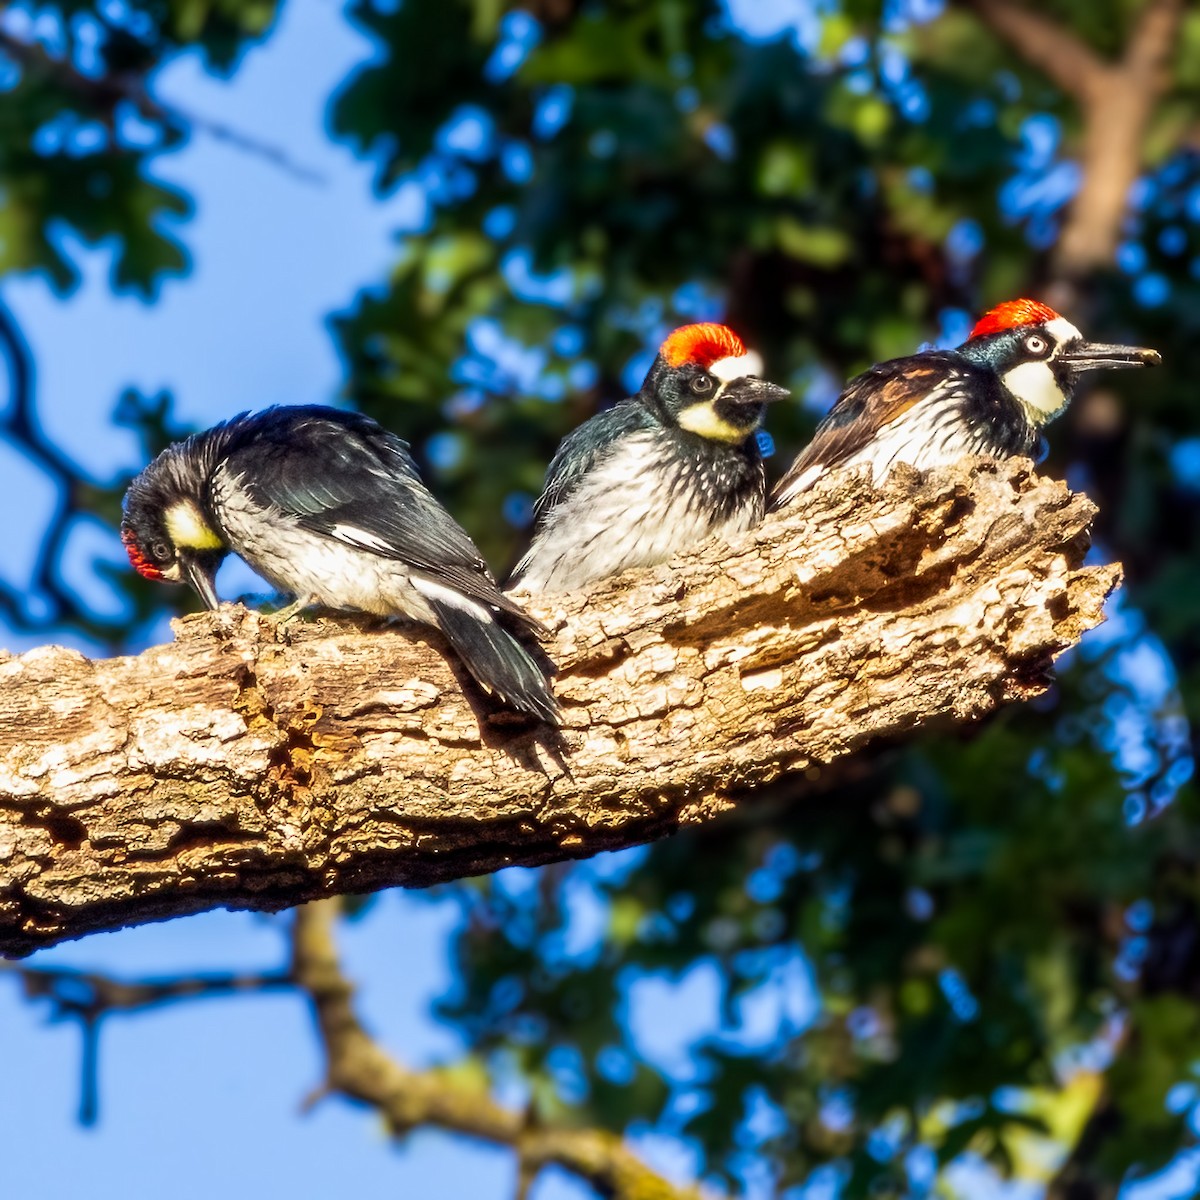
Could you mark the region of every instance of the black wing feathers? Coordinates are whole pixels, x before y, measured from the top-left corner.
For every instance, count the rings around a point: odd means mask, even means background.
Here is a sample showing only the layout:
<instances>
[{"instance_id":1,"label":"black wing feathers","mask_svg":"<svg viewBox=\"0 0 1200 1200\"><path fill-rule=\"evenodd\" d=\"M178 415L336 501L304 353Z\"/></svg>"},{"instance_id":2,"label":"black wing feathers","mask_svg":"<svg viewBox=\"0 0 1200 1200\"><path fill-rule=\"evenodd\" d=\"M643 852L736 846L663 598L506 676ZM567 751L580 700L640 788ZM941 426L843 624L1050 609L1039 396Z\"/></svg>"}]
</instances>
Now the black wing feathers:
<instances>
[{"instance_id":1,"label":"black wing feathers","mask_svg":"<svg viewBox=\"0 0 1200 1200\"><path fill-rule=\"evenodd\" d=\"M938 351L928 352L880 363L852 379L846 386L827 415L819 425L812 441L800 454L776 490L782 492L790 481L817 464L833 469L851 459L873 439L881 428L897 418L954 374L963 372L963 364L957 357Z\"/></svg>"},{"instance_id":2,"label":"black wing feathers","mask_svg":"<svg viewBox=\"0 0 1200 1200\"><path fill-rule=\"evenodd\" d=\"M543 670L533 655L497 622L489 616L483 619L477 614L430 596L428 600L437 616L439 628L475 678L505 703L552 725L560 724L561 714Z\"/></svg>"},{"instance_id":3,"label":"black wing feathers","mask_svg":"<svg viewBox=\"0 0 1200 1200\"><path fill-rule=\"evenodd\" d=\"M406 443L362 414L314 406L277 407L231 422L231 439L224 463L255 501L291 515L309 529L403 563L467 595L506 612L530 628L537 628L537 622L500 592L472 540L424 486Z\"/></svg>"},{"instance_id":4,"label":"black wing feathers","mask_svg":"<svg viewBox=\"0 0 1200 1200\"><path fill-rule=\"evenodd\" d=\"M576 486L595 464L598 458L626 434L653 427L657 423L640 400L631 397L581 424L562 440L547 470L543 490L534 507L535 518L540 519L568 498Z\"/></svg>"}]
</instances>

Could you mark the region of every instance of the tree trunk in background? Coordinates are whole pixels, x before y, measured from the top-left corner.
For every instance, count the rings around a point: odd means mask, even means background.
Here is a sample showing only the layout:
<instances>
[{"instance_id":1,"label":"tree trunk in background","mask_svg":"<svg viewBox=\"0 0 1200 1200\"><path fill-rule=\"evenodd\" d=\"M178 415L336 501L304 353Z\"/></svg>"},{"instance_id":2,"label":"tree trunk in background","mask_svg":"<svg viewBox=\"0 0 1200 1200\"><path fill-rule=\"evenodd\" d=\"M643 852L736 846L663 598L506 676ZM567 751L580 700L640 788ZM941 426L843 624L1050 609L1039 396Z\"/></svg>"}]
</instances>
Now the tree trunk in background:
<instances>
[{"instance_id":1,"label":"tree trunk in background","mask_svg":"<svg viewBox=\"0 0 1200 1200\"><path fill-rule=\"evenodd\" d=\"M1015 0L960 0L1031 65L1077 102L1085 131L1078 151L1082 182L1068 210L1052 256L1053 274L1064 282L1070 298L1052 296L1052 302L1071 309L1075 284L1094 270L1113 267L1132 186L1144 169L1147 133L1158 103L1172 82L1169 66L1186 7L1184 0L1148 0L1135 20L1121 58L1111 62L1102 58L1066 26Z\"/></svg>"}]
</instances>

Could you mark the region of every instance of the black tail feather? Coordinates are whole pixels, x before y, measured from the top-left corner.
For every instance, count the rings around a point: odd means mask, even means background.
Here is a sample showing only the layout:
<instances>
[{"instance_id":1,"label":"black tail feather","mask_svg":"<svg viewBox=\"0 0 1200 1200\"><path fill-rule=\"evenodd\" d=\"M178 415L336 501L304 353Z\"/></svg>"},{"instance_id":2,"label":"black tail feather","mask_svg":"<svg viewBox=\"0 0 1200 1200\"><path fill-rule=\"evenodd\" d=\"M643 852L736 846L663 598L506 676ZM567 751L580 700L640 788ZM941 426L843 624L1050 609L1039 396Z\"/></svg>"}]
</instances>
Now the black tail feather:
<instances>
[{"instance_id":1,"label":"black tail feather","mask_svg":"<svg viewBox=\"0 0 1200 1200\"><path fill-rule=\"evenodd\" d=\"M456 597L457 603L426 594L426 598L433 608L441 630L470 673L485 689L513 708L554 725L560 724L561 714L546 674L531 652L500 624L493 613L480 603Z\"/></svg>"}]
</instances>

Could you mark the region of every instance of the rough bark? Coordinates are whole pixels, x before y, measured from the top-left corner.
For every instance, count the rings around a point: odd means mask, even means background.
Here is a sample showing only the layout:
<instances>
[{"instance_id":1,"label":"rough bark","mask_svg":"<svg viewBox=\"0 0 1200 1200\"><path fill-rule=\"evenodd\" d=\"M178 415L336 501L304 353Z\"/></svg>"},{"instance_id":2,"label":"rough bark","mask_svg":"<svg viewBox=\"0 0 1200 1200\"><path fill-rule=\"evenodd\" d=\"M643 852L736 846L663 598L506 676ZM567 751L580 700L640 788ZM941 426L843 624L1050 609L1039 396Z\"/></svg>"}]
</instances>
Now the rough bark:
<instances>
[{"instance_id":1,"label":"rough bark","mask_svg":"<svg viewBox=\"0 0 1200 1200\"><path fill-rule=\"evenodd\" d=\"M425 885L507 866L581 857L658 838L727 810L761 785L797 773L810 779L876 740L900 738L936 720L970 720L1046 688L1051 659L1097 622L1120 568L1082 565L1092 505L1019 460L1001 465L981 460L922 480L906 470L880 495L843 475L733 544L711 543L669 565L611 580L590 593L537 598L530 606L547 624L566 723L561 735L485 717L487 708L433 633L374 628L342 618L286 626L236 605L176 623L176 641L128 658L96 661L52 646L0 662L0 951L14 955L88 932L220 906L273 909L318 897L395 885Z\"/></svg>"}]
</instances>

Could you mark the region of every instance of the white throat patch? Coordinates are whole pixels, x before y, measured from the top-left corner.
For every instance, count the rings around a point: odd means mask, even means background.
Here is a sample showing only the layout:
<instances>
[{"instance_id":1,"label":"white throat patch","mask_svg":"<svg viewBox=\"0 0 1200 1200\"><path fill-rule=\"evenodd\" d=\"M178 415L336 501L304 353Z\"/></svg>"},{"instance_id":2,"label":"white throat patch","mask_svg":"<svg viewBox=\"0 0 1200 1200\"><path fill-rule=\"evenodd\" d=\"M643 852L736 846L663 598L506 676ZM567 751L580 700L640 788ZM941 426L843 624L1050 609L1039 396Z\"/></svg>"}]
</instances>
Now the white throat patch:
<instances>
[{"instance_id":1,"label":"white throat patch","mask_svg":"<svg viewBox=\"0 0 1200 1200\"><path fill-rule=\"evenodd\" d=\"M1002 383L1022 405L1036 424L1044 423L1065 408L1067 400L1047 361L1031 361L1020 364L1001 375Z\"/></svg>"}]
</instances>

